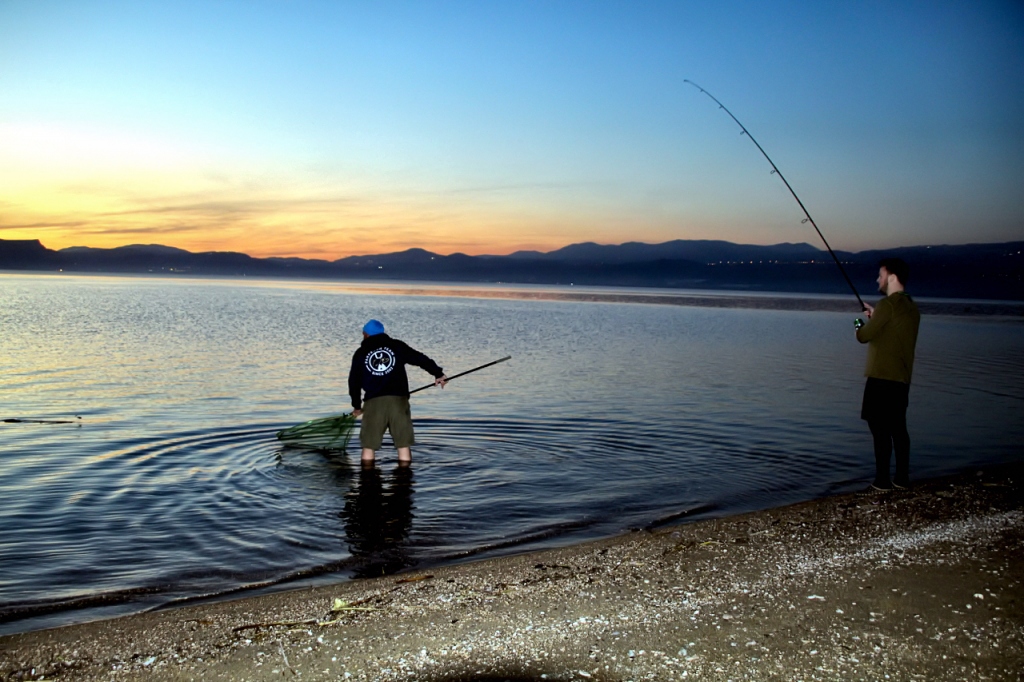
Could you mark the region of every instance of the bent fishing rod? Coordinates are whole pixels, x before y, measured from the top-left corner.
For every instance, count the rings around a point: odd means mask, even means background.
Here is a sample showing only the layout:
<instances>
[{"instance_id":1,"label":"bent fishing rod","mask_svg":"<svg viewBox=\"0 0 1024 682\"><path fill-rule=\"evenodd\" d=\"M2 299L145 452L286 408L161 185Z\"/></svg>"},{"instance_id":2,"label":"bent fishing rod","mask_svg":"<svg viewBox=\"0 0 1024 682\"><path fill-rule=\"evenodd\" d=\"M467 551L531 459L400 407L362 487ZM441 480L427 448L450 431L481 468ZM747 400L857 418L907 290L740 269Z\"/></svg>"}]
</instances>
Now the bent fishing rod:
<instances>
[{"instance_id":1,"label":"bent fishing rod","mask_svg":"<svg viewBox=\"0 0 1024 682\"><path fill-rule=\"evenodd\" d=\"M446 383L455 379L480 370L497 364L509 360L512 356L509 355L499 359L474 368L460 373L446 379ZM410 391L410 395L417 392L430 388L436 385L435 383L430 383L414 390Z\"/></svg>"},{"instance_id":2,"label":"bent fishing rod","mask_svg":"<svg viewBox=\"0 0 1024 682\"><path fill-rule=\"evenodd\" d=\"M725 105L703 88L689 79L684 79L685 82L690 84L709 97L737 123L741 129L741 134L745 134L755 145L772 167L772 174L777 174L807 217L800 222L806 223L810 222L826 247L863 310L868 309L838 258L802 202L776 165L761 146L745 127Z\"/></svg>"}]
</instances>

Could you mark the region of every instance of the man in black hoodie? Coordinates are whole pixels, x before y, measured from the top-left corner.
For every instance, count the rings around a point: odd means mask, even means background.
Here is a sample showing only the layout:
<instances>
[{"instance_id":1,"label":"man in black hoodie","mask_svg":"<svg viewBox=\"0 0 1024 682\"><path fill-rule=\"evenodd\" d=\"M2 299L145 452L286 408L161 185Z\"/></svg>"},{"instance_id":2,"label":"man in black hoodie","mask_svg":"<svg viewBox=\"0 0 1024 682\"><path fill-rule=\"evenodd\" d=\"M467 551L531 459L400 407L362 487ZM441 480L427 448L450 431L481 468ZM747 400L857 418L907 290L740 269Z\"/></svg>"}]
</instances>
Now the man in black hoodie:
<instances>
[{"instance_id":1,"label":"man in black hoodie","mask_svg":"<svg viewBox=\"0 0 1024 682\"><path fill-rule=\"evenodd\" d=\"M435 385L443 387L447 380L442 369L433 360L402 342L387 335L381 322L371 319L363 328L363 342L353 356L349 377L349 389L355 417L363 417L360 431L361 457L363 463L372 465L375 459L375 451L381 447L385 429L390 432L398 453L399 462L406 465L411 461L411 446L415 443L409 403L409 385L404 365L410 364L420 367L435 377Z\"/></svg>"}]
</instances>

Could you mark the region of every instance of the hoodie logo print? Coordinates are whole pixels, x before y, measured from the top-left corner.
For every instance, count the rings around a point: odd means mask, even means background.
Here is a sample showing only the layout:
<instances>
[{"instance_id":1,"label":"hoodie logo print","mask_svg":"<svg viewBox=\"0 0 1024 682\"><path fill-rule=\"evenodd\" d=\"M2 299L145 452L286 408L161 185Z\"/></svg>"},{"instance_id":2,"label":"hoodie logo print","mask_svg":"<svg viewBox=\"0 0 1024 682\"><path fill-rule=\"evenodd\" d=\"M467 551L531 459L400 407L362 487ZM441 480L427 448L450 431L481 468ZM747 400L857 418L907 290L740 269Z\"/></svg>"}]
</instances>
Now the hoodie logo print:
<instances>
[{"instance_id":1,"label":"hoodie logo print","mask_svg":"<svg viewBox=\"0 0 1024 682\"><path fill-rule=\"evenodd\" d=\"M388 374L394 368L396 363L394 353L390 348L382 347L369 353L366 358L365 365L369 372L375 376L382 376Z\"/></svg>"}]
</instances>

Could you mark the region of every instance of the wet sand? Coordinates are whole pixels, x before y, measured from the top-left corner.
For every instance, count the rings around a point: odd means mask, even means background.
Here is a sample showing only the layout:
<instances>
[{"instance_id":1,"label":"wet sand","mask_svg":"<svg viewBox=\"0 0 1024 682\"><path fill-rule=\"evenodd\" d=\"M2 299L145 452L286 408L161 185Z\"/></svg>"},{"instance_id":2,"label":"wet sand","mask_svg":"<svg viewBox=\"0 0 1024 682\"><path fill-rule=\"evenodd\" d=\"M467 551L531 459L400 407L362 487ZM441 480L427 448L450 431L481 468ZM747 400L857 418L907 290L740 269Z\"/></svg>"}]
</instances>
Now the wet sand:
<instances>
[{"instance_id":1,"label":"wet sand","mask_svg":"<svg viewBox=\"0 0 1024 682\"><path fill-rule=\"evenodd\" d=\"M165 611L0 638L0 679L121 680L746 680L1020 680L1024 672L1024 466L1016 465L922 483L903 493L838 496L762 512L628 534L589 544L420 572Z\"/></svg>"}]
</instances>

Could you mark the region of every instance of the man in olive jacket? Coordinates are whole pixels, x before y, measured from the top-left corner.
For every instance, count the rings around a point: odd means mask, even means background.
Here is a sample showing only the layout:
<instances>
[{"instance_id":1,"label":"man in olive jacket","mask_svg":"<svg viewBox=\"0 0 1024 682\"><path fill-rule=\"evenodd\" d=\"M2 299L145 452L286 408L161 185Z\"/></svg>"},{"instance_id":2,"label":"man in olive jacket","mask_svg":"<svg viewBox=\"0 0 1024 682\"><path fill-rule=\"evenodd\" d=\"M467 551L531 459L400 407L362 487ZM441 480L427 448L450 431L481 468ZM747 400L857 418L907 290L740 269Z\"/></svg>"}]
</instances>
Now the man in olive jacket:
<instances>
[{"instance_id":1,"label":"man in olive jacket","mask_svg":"<svg viewBox=\"0 0 1024 682\"><path fill-rule=\"evenodd\" d=\"M885 258L879 264L878 284L880 293L887 295L874 307L864 304L868 322L855 331L858 342L869 344L865 374L867 378L863 398L861 418L867 421L874 440L876 476L869 490L884 491L909 487L909 461L910 439L905 422L920 316L917 306L905 290L909 266L900 258ZM890 457L895 449L895 476L890 480Z\"/></svg>"},{"instance_id":2,"label":"man in olive jacket","mask_svg":"<svg viewBox=\"0 0 1024 682\"><path fill-rule=\"evenodd\" d=\"M375 451L381 447L385 430L390 432L396 448L400 465L411 462L411 446L415 443L409 403L409 385L404 365L410 364L420 367L435 377L435 385L443 387L447 380L441 367L427 356L385 333L383 323L372 319L363 327L363 342L353 355L348 382L354 417L362 417L360 435L362 464L373 466Z\"/></svg>"}]
</instances>

